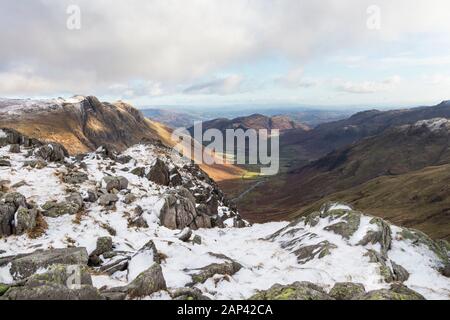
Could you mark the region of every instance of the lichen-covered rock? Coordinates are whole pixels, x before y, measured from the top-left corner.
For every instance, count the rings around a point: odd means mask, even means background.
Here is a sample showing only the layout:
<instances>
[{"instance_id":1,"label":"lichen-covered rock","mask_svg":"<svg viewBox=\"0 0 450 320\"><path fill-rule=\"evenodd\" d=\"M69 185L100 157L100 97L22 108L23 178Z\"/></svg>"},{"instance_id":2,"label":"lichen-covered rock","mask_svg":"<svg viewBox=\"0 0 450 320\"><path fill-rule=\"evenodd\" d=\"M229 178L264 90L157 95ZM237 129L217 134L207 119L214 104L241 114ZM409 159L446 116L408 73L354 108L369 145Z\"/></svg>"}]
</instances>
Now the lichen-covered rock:
<instances>
[{"instance_id":1,"label":"lichen-covered rock","mask_svg":"<svg viewBox=\"0 0 450 320\"><path fill-rule=\"evenodd\" d=\"M407 281L408 280L410 275L408 271L403 267L402 266L397 264L393 261L391 259L392 270L394 281L403 282Z\"/></svg>"},{"instance_id":2,"label":"lichen-covered rock","mask_svg":"<svg viewBox=\"0 0 450 320\"><path fill-rule=\"evenodd\" d=\"M385 289L375 290L371 291L357 299L361 300L425 300L425 298L420 294L416 292L401 284L396 283L392 284L390 289Z\"/></svg>"},{"instance_id":3,"label":"lichen-covered rock","mask_svg":"<svg viewBox=\"0 0 450 320\"><path fill-rule=\"evenodd\" d=\"M381 247L381 254L386 258L388 249L390 251L392 240L392 234L391 229L388 223L382 219L375 217L369 223L377 225L379 231L370 230L358 244L363 246L369 244L369 243L374 244L379 243Z\"/></svg>"},{"instance_id":4,"label":"lichen-covered rock","mask_svg":"<svg viewBox=\"0 0 450 320\"><path fill-rule=\"evenodd\" d=\"M351 300L361 296L365 294L365 290L364 285L358 283L344 282L342 283L336 283L330 291L329 294L333 299L338 300Z\"/></svg>"},{"instance_id":5,"label":"lichen-covered rock","mask_svg":"<svg viewBox=\"0 0 450 320\"><path fill-rule=\"evenodd\" d=\"M202 291L197 288L180 288L171 292L171 296L173 300L195 300L193 301L200 300L210 300L209 298L202 294Z\"/></svg>"},{"instance_id":6,"label":"lichen-covered rock","mask_svg":"<svg viewBox=\"0 0 450 320\"><path fill-rule=\"evenodd\" d=\"M203 283L210 278L217 274L220 275L229 275L229 276L233 275L241 269L242 265L230 259L228 261L221 263L214 263L199 269L199 271L191 276L192 280L192 284Z\"/></svg>"},{"instance_id":7,"label":"lichen-covered rock","mask_svg":"<svg viewBox=\"0 0 450 320\"><path fill-rule=\"evenodd\" d=\"M341 212L341 210L332 210L333 217L337 216L341 218L341 221L326 227L325 230L334 232L342 236L343 238L348 239L358 230L360 223L361 214L355 211L347 211Z\"/></svg>"},{"instance_id":8,"label":"lichen-covered rock","mask_svg":"<svg viewBox=\"0 0 450 320\"><path fill-rule=\"evenodd\" d=\"M129 284L125 287L128 295L133 298L140 297L144 297L152 294L158 291L167 289L166 283L163 275L161 267L158 263L154 263L151 267L140 274Z\"/></svg>"},{"instance_id":9,"label":"lichen-covered rock","mask_svg":"<svg viewBox=\"0 0 450 320\"><path fill-rule=\"evenodd\" d=\"M332 249L336 249L337 246L327 241L323 241L313 245L302 246L294 251L293 252L297 257L299 264L303 264L315 258L315 257L322 258L330 254Z\"/></svg>"},{"instance_id":10,"label":"lichen-covered rock","mask_svg":"<svg viewBox=\"0 0 450 320\"><path fill-rule=\"evenodd\" d=\"M158 158L155 163L150 170L147 176L148 179L153 182L160 185L164 186L168 186L170 182L169 171L167 166L163 161Z\"/></svg>"},{"instance_id":11,"label":"lichen-covered rock","mask_svg":"<svg viewBox=\"0 0 450 320\"><path fill-rule=\"evenodd\" d=\"M38 251L15 258L11 261L11 266L10 271L13 278L17 280L24 279L34 274L37 270L42 269L54 264L79 265L87 265L88 259L88 254L85 248L81 248L73 247L74 248L54 249L43 251Z\"/></svg>"},{"instance_id":12,"label":"lichen-covered rock","mask_svg":"<svg viewBox=\"0 0 450 320\"><path fill-rule=\"evenodd\" d=\"M30 209L22 207L19 207L15 214L14 221L14 234L19 235L20 235L26 232L35 228L36 224L37 210L34 208Z\"/></svg>"},{"instance_id":13,"label":"lichen-covered rock","mask_svg":"<svg viewBox=\"0 0 450 320\"><path fill-rule=\"evenodd\" d=\"M296 282L289 285L284 285L276 284L269 289L268 290L260 291L248 299L251 300L333 300L322 288L318 286L308 282Z\"/></svg>"},{"instance_id":14,"label":"lichen-covered rock","mask_svg":"<svg viewBox=\"0 0 450 320\"><path fill-rule=\"evenodd\" d=\"M42 213L44 216L51 217L55 218L66 214L73 215L77 213L81 208L80 207L77 203L73 202L60 202L60 203L53 201L48 201L41 207L43 211Z\"/></svg>"},{"instance_id":15,"label":"lichen-covered rock","mask_svg":"<svg viewBox=\"0 0 450 320\"><path fill-rule=\"evenodd\" d=\"M101 237L97 238L96 247L92 254L95 255L101 255L107 252L109 252L113 250L113 247L112 238L108 236L104 236L106 237Z\"/></svg>"},{"instance_id":16,"label":"lichen-covered rock","mask_svg":"<svg viewBox=\"0 0 450 320\"><path fill-rule=\"evenodd\" d=\"M447 242L442 240L440 241L435 241L422 232L417 230L403 228L401 234L402 239L411 242L414 246L418 246L422 245L429 248L433 252L434 252L441 261L442 265L447 265L450 261L449 255L450 253L450 246Z\"/></svg>"},{"instance_id":17,"label":"lichen-covered rock","mask_svg":"<svg viewBox=\"0 0 450 320\"><path fill-rule=\"evenodd\" d=\"M102 300L104 299L96 288L90 285L82 285L76 289L70 289L63 285L52 283L49 283L31 287L27 286L11 287L1 298L3 300Z\"/></svg>"}]
</instances>

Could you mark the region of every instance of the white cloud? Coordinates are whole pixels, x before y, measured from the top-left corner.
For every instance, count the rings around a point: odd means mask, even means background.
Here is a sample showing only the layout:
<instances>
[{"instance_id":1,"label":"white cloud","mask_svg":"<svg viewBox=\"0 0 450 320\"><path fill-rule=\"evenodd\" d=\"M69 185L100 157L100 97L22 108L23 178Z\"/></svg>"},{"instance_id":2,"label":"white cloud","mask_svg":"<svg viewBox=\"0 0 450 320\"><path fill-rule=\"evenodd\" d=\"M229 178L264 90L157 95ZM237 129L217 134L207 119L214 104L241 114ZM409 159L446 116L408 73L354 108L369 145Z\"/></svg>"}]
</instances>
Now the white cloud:
<instances>
[{"instance_id":1,"label":"white cloud","mask_svg":"<svg viewBox=\"0 0 450 320\"><path fill-rule=\"evenodd\" d=\"M318 81L314 79L307 77L304 76L304 73L303 68L299 67L301 68L296 68L292 69L284 75L279 77L276 79L276 83L280 84L285 87L290 88L296 88L300 87L304 88L308 88L316 86L318 83Z\"/></svg>"},{"instance_id":2,"label":"white cloud","mask_svg":"<svg viewBox=\"0 0 450 320\"><path fill-rule=\"evenodd\" d=\"M0 86L0 95L17 94L31 94L42 91L106 93L110 87L119 84L128 88L128 94L137 95L148 92L156 95L161 94L157 86L164 88L199 82L225 70L272 55L283 57L301 66L311 60L355 47L366 48L378 48L380 41L391 41L411 34L432 32L449 33L450 21L447 16L450 9L450 2L443 0L428 1L376 0L381 9L381 27L379 31L368 30L366 26L367 15L366 10L373 0L324 0L320 1L306 0L233 0L223 1L201 0L135 0L123 1L95 0L53 0L13 1L0 1L0 28L6 32L0 32L0 75L16 74L16 80ZM79 5L81 9L81 30L71 30L66 29L67 6L73 4ZM19 76L26 77L23 73L16 73L17 64L33 70L33 76L26 81L19 81ZM134 81L149 82L143 88L127 87ZM313 79L301 79L298 86L313 86ZM224 85L223 93L232 92ZM232 83L228 87L232 88L237 85Z\"/></svg>"},{"instance_id":3,"label":"white cloud","mask_svg":"<svg viewBox=\"0 0 450 320\"><path fill-rule=\"evenodd\" d=\"M334 80L336 89L339 91L350 93L359 94L368 94L381 92L391 90L401 82L401 78L398 76L393 76L382 81L370 81L356 82L339 80Z\"/></svg>"},{"instance_id":4,"label":"white cloud","mask_svg":"<svg viewBox=\"0 0 450 320\"><path fill-rule=\"evenodd\" d=\"M196 84L189 87L184 90L184 93L189 94L215 94L224 95L236 93L242 90L243 77L239 75L231 75L226 77L212 80L207 82Z\"/></svg>"}]
</instances>

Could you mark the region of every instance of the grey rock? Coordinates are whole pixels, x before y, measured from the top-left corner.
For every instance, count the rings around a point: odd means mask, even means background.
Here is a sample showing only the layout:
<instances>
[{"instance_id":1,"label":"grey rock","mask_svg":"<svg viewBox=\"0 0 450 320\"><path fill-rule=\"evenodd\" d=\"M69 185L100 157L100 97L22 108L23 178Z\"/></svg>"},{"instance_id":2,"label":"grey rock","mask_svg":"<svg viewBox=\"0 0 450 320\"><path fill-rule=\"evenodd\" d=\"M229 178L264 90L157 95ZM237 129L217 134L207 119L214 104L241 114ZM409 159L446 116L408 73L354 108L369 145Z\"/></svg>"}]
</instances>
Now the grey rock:
<instances>
[{"instance_id":1,"label":"grey rock","mask_svg":"<svg viewBox=\"0 0 450 320\"><path fill-rule=\"evenodd\" d=\"M214 263L199 269L196 269L200 271L195 274L191 275L192 281L191 285L199 283L203 283L210 278L217 274L222 275L229 275L229 276L233 275L241 269L242 267L240 264L230 259L230 260L223 263Z\"/></svg>"},{"instance_id":2,"label":"grey rock","mask_svg":"<svg viewBox=\"0 0 450 320\"><path fill-rule=\"evenodd\" d=\"M167 289L166 283L163 275L161 267L158 263L154 263L151 267L137 276L130 284L126 286L126 291L131 298L144 297L156 292Z\"/></svg>"},{"instance_id":3,"label":"grey rock","mask_svg":"<svg viewBox=\"0 0 450 320\"><path fill-rule=\"evenodd\" d=\"M333 299L338 300L351 300L364 295L366 293L365 290L364 285L363 285L359 283L344 282L342 283L336 283L333 287L329 293L329 294Z\"/></svg>"},{"instance_id":4,"label":"grey rock","mask_svg":"<svg viewBox=\"0 0 450 320\"><path fill-rule=\"evenodd\" d=\"M11 144L9 150L10 153L19 153L21 152L20 147L20 145L18 144Z\"/></svg>"},{"instance_id":5,"label":"grey rock","mask_svg":"<svg viewBox=\"0 0 450 320\"><path fill-rule=\"evenodd\" d=\"M19 235L20 235L26 232L35 228L36 224L37 210L34 208L30 209L22 207L19 207L15 214L14 229L14 234Z\"/></svg>"},{"instance_id":6,"label":"grey rock","mask_svg":"<svg viewBox=\"0 0 450 320\"><path fill-rule=\"evenodd\" d=\"M103 206L107 206L115 203L120 199L114 194L105 194L101 196L100 197L98 200L99 204Z\"/></svg>"},{"instance_id":7,"label":"grey rock","mask_svg":"<svg viewBox=\"0 0 450 320\"><path fill-rule=\"evenodd\" d=\"M41 207L43 211L42 213L44 216L51 217L55 218L66 214L73 215L77 213L81 208L78 204L71 202L63 202L59 203L54 201L48 201Z\"/></svg>"},{"instance_id":8,"label":"grey rock","mask_svg":"<svg viewBox=\"0 0 450 320\"><path fill-rule=\"evenodd\" d=\"M307 282L296 282L289 285L284 285L276 284L269 289L268 290L260 291L248 299L251 300L333 300L322 288L314 284Z\"/></svg>"},{"instance_id":9,"label":"grey rock","mask_svg":"<svg viewBox=\"0 0 450 320\"><path fill-rule=\"evenodd\" d=\"M64 158L70 155L69 154L65 148L61 145L56 143L50 143L37 148L34 152L36 156L41 158L47 161L56 162L62 162L66 159Z\"/></svg>"},{"instance_id":10,"label":"grey rock","mask_svg":"<svg viewBox=\"0 0 450 320\"><path fill-rule=\"evenodd\" d=\"M11 261L11 267L10 271L14 279L19 280L24 279L34 274L38 270L54 264L79 265L87 265L88 259L88 254L85 248L81 248L73 247L75 248L54 249L43 251L36 251L30 254L16 258Z\"/></svg>"},{"instance_id":11,"label":"grey rock","mask_svg":"<svg viewBox=\"0 0 450 320\"><path fill-rule=\"evenodd\" d=\"M396 264L395 262L391 260L392 270L394 278L394 280L400 282L404 282L408 280L410 274L409 273L405 268L400 265Z\"/></svg>"},{"instance_id":12,"label":"grey rock","mask_svg":"<svg viewBox=\"0 0 450 320\"><path fill-rule=\"evenodd\" d=\"M135 175L140 177L144 177L145 175L145 168L143 167L137 167L133 169L130 172Z\"/></svg>"},{"instance_id":13,"label":"grey rock","mask_svg":"<svg viewBox=\"0 0 450 320\"><path fill-rule=\"evenodd\" d=\"M392 284L390 289L386 289L374 290L367 293L361 297L358 297L359 300L426 300L423 296L416 292L403 285L398 283Z\"/></svg>"},{"instance_id":14,"label":"grey rock","mask_svg":"<svg viewBox=\"0 0 450 320\"><path fill-rule=\"evenodd\" d=\"M178 238L180 241L187 242L190 238L192 234L192 230L188 227L187 227L182 230L182 231L178 236Z\"/></svg>"},{"instance_id":15,"label":"grey rock","mask_svg":"<svg viewBox=\"0 0 450 320\"><path fill-rule=\"evenodd\" d=\"M65 183L72 184L80 184L88 180L88 176L86 173L79 171L72 171L67 174L68 175L63 176L63 180Z\"/></svg>"},{"instance_id":16,"label":"grey rock","mask_svg":"<svg viewBox=\"0 0 450 320\"><path fill-rule=\"evenodd\" d=\"M169 171L167 166L163 161L158 158L155 163L150 170L147 176L148 179L153 182L160 185L167 186L168 186L170 182L169 175Z\"/></svg>"},{"instance_id":17,"label":"grey rock","mask_svg":"<svg viewBox=\"0 0 450 320\"><path fill-rule=\"evenodd\" d=\"M171 295L172 299L177 300L195 300L193 301L200 300L211 300L208 297L203 295L201 291L197 288L180 288L171 292L170 296Z\"/></svg>"},{"instance_id":18,"label":"grey rock","mask_svg":"<svg viewBox=\"0 0 450 320\"><path fill-rule=\"evenodd\" d=\"M7 160L3 159L0 159L0 167L11 167L11 162Z\"/></svg>"}]
</instances>

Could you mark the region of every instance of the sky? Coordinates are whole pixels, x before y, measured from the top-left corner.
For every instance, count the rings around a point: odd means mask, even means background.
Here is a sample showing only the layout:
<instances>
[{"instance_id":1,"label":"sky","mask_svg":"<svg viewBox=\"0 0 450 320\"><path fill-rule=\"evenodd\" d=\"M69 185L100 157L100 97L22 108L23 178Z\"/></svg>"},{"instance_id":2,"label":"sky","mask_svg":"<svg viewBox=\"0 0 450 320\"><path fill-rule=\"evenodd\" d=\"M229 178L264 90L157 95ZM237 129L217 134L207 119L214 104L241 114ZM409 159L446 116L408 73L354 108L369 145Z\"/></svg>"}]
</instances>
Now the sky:
<instances>
[{"instance_id":1,"label":"sky","mask_svg":"<svg viewBox=\"0 0 450 320\"><path fill-rule=\"evenodd\" d=\"M0 98L42 98L78 95L95 95L106 101L123 100L138 106L203 106L296 104L318 106L409 106L438 103L450 98L450 0L319 0L134 0L120 1L98 0L1 0L0 5Z\"/></svg>"}]
</instances>

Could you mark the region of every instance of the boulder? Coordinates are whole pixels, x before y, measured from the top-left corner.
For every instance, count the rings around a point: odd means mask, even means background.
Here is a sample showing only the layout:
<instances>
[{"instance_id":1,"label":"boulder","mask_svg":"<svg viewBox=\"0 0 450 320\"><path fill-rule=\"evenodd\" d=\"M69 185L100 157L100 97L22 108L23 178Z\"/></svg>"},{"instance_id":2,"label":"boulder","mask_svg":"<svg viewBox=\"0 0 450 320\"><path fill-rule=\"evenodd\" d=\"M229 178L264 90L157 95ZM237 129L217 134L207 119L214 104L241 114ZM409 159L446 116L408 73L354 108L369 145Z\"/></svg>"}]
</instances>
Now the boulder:
<instances>
[{"instance_id":1,"label":"boulder","mask_svg":"<svg viewBox=\"0 0 450 320\"><path fill-rule=\"evenodd\" d=\"M110 176L105 176L102 183L103 187L108 191L106 192L110 192L114 189L119 190L117 191L123 190L128 188L128 180L124 177L120 176L116 177Z\"/></svg>"},{"instance_id":2,"label":"boulder","mask_svg":"<svg viewBox=\"0 0 450 320\"><path fill-rule=\"evenodd\" d=\"M284 285L276 284L269 289L268 290L260 291L251 297L250 296L249 300L333 300L333 298L326 293L322 288L314 284L307 282L296 282L289 285Z\"/></svg>"},{"instance_id":3,"label":"boulder","mask_svg":"<svg viewBox=\"0 0 450 320\"><path fill-rule=\"evenodd\" d=\"M229 276L233 275L241 269L242 267L240 264L230 259L228 261L221 263L214 263L204 267L196 270L200 271L192 275L191 274L192 281L191 285L199 283L203 283L210 278L217 274L220 275L229 275Z\"/></svg>"},{"instance_id":4,"label":"boulder","mask_svg":"<svg viewBox=\"0 0 450 320\"><path fill-rule=\"evenodd\" d=\"M73 215L77 213L81 208L77 203L71 202L66 202L64 201L59 203L55 201L48 201L41 207L43 211L42 212L43 216L51 217L55 218L66 214Z\"/></svg>"},{"instance_id":5,"label":"boulder","mask_svg":"<svg viewBox=\"0 0 450 320\"><path fill-rule=\"evenodd\" d=\"M9 150L10 153L19 153L21 152L20 147L20 145L18 144L11 144Z\"/></svg>"},{"instance_id":6,"label":"boulder","mask_svg":"<svg viewBox=\"0 0 450 320\"><path fill-rule=\"evenodd\" d=\"M187 227L183 229L177 236L180 241L187 242L190 238L192 234L192 230L188 227Z\"/></svg>"},{"instance_id":7,"label":"boulder","mask_svg":"<svg viewBox=\"0 0 450 320\"><path fill-rule=\"evenodd\" d=\"M37 270L42 269L54 264L74 265L87 265L88 259L88 254L85 248L77 247L72 248L54 249L43 251L41 250L15 258L11 262L11 268L10 270L11 274L15 280L19 280L27 278L34 274Z\"/></svg>"},{"instance_id":8,"label":"boulder","mask_svg":"<svg viewBox=\"0 0 450 320\"><path fill-rule=\"evenodd\" d=\"M110 193L100 196L100 197L98 200L99 204L103 206L108 206L113 204L117 202L120 199L114 194L108 194Z\"/></svg>"},{"instance_id":9,"label":"boulder","mask_svg":"<svg viewBox=\"0 0 450 320\"><path fill-rule=\"evenodd\" d=\"M0 167L11 167L11 162L5 159L0 159Z\"/></svg>"},{"instance_id":10,"label":"boulder","mask_svg":"<svg viewBox=\"0 0 450 320\"><path fill-rule=\"evenodd\" d=\"M154 241L150 240L131 257L128 264L128 269L127 278L129 282L133 280L150 266L154 263L160 263L159 257Z\"/></svg>"},{"instance_id":11,"label":"boulder","mask_svg":"<svg viewBox=\"0 0 450 320\"><path fill-rule=\"evenodd\" d=\"M396 283L391 285L390 289L386 289L374 290L367 293L361 297L357 298L360 300L426 300L423 296L418 293L399 283Z\"/></svg>"},{"instance_id":12,"label":"boulder","mask_svg":"<svg viewBox=\"0 0 450 320\"><path fill-rule=\"evenodd\" d=\"M392 270L394 281L403 282L407 281L409 278L409 273L405 268L400 265L396 264L395 262L391 260Z\"/></svg>"},{"instance_id":13,"label":"boulder","mask_svg":"<svg viewBox=\"0 0 450 320\"><path fill-rule=\"evenodd\" d=\"M154 263L150 268L141 273L129 284L125 287L127 293L131 298L142 297L148 296L158 291L167 289L166 283L163 275L161 267L158 263Z\"/></svg>"},{"instance_id":14,"label":"boulder","mask_svg":"<svg viewBox=\"0 0 450 320\"><path fill-rule=\"evenodd\" d=\"M36 208L29 209L24 207L19 207L15 214L14 223L14 234L19 235L20 235L26 232L35 228L36 224L37 211Z\"/></svg>"},{"instance_id":15,"label":"boulder","mask_svg":"<svg viewBox=\"0 0 450 320\"><path fill-rule=\"evenodd\" d=\"M169 171L167 166L163 161L158 158L155 163L150 170L147 176L148 180L149 180L157 184L165 186L168 186L170 182L169 175Z\"/></svg>"},{"instance_id":16,"label":"boulder","mask_svg":"<svg viewBox=\"0 0 450 320\"><path fill-rule=\"evenodd\" d=\"M65 183L72 184L80 184L88 180L88 176L86 173L79 171L72 171L65 175L63 176L63 180Z\"/></svg>"},{"instance_id":17,"label":"boulder","mask_svg":"<svg viewBox=\"0 0 450 320\"><path fill-rule=\"evenodd\" d=\"M145 168L143 167L137 167L133 169L129 172L135 175L140 177L144 177L145 175Z\"/></svg>"},{"instance_id":18,"label":"boulder","mask_svg":"<svg viewBox=\"0 0 450 320\"><path fill-rule=\"evenodd\" d=\"M195 300L193 301L200 300L210 300L209 298L203 295L201 291L197 288L180 288L171 292L171 296L173 300Z\"/></svg>"},{"instance_id":19,"label":"boulder","mask_svg":"<svg viewBox=\"0 0 450 320\"><path fill-rule=\"evenodd\" d=\"M37 157L41 158L44 160L52 162L63 162L69 155L68 151L61 145L57 143L50 143L45 145L44 145L36 149L34 153Z\"/></svg>"},{"instance_id":20,"label":"boulder","mask_svg":"<svg viewBox=\"0 0 450 320\"><path fill-rule=\"evenodd\" d=\"M365 290L364 285L363 285L359 283L344 282L342 283L336 283L333 287L329 293L329 294L333 299L338 300L351 300L359 297L365 294Z\"/></svg>"}]
</instances>

